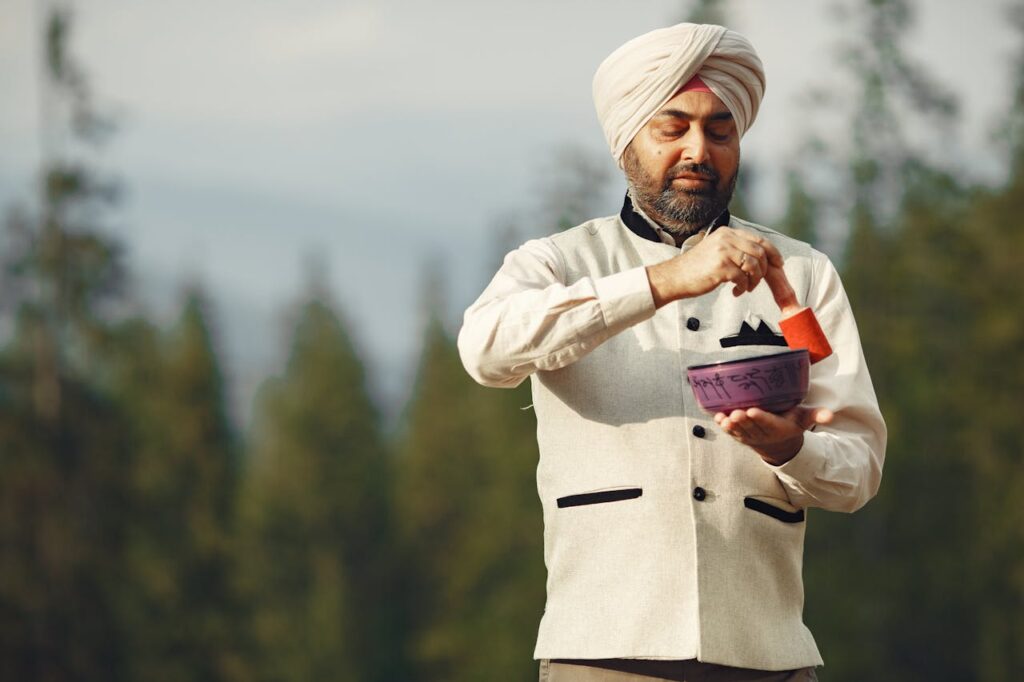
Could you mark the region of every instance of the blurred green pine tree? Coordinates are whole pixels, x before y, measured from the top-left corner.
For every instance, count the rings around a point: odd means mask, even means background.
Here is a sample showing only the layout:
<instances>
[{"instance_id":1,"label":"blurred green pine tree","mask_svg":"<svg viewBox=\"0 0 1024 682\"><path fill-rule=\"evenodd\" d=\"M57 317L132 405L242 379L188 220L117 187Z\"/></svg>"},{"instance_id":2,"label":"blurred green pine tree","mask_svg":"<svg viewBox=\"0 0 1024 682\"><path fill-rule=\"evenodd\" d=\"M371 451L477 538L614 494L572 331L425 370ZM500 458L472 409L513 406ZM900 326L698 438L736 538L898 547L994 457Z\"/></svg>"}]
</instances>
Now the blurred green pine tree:
<instances>
[{"instance_id":1,"label":"blurred green pine tree","mask_svg":"<svg viewBox=\"0 0 1024 682\"><path fill-rule=\"evenodd\" d=\"M118 606L122 586L126 524L130 510L127 473L130 452L123 434L126 424L110 400L77 378L57 375L62 404L57 414L39 415L32 395L35 382L31 342L7 350L0 361L0 643L0 678L14 680L126 679L124 629Z\"/></svg>"},{"instance_id":2,"label":"blurred green pine tree","mask_svg":"<svg viewBox=\"0 0 1024 682\"><path fill-rule=\"evenodd\" d=\"M958 241L948 251L955 258L951 275L962 298L962 309L957 311L961 326L958 347L949 350L957 380L949 382L947 390L957 394L962 426L951 446L972 463L970 555L973 570L972 593L976 622L978 680L1024 679L1024 551L1024 465L1024 435L1021 430L1017 403L1024 394L1024 292L1018 274L1024 270L1024 227L1017 218L1024 209L1024 111L1024 4L1018 0L1010 7L1010 19L1017 32L1018 52L1012 70L1011 102L1003 117L1000 140L1008 151L1008 180L1003 186L978 192L966 221L957 226Z\"/></svg>"},{"instance_id":3,"label":"blurred green pine tree","mask_svg":"<svg viewBox=\"0 0 1024 682\"><path fill-rule=\"evenodd\" d=\"M252 429L251 458L242 500L242 585L252 604L254 640L261 652L254 660L253 680L343 679L357 681L403 679L397 623L400 605L392 577L394 569L390 540L389 464L380 429L380 418L367 393L363 366L343 325L328 304L314 297L301 311L284 377L268 381L259 394Z\"/></svg>"},{"instance_id":4,"label":"blurred green pine tree","mask_svg":"<svg viewBox=\"0 0 1024 682\"><path fill-rule=\"evenodd\" d=\"M208 308L201 291L191 290L187 296L179 322L164 338L145 322L135 321L122 328L123 356L117 366L115 388L131 424L133 441L132 486L134 512L131 516L127 566L130 578L126 586L124 607L130 627L131 676L155 680L232 680L244 675L244 612L232 584L235 567L234 507L239 477L239 448L227 415L224 382L210 326Z\"/></svg>"},{"instance_id":5,"label":"blurred green pine tree","mask_svg":"<svg viewBox=\"0 0 1024 682\"><path fill-rule=\"evenodd\" d=\"M48 133L68 140L60 150L50 150L44 163L38 209L12 212L8 220L2 290L9 342L0 355L0 678L16 680L126 679L125 625L120 610L126 533L130 510L130 454L127 425L113 397L104 391L98 379L111 332L111 308L121 300L121 262L117 245L105 235L101 222L116 193L89 163L96 144L110 128L93 107L87 81L67 51L71 20L65 9L46 14L44 88L49 102L68 114L67 120L56 120Z\"/></svg>"},{"instance_id":6,"label":"blurred green pine tree","mask_svg":"<svg viewBox=\"0 0 1024 682\"><path fill-rule=\"evenodd\" d=\"M949 382L946 390L956 394L962 429L948 446L970 462L974 475L970 492L971 525L964 553L975 568L972 610L977 614L976 640L978 680L1024 679L1024 555L1024 443L1018 410L1024 387L1024 296L1018 275L1024 268L1024 229L1016 218L1024 208L1024 178L1019 169L1005 188L981 194L966 222L958 226L964 237L956 244L957 259L955 276L966 313L961 318L960 348L952 350L940 376Z\"/></svg>"},{"instance_id":7,"label":"blurred green pine tree","mask_svg":"<svg viewBox=\"0 0 1024 682\"><path fill-rule=\"evenodd\" d=\"M537 676L532 654L544 600L543 529L535 477L537 459L535 428L528 385L506 392L475 385L463 369L454 341L441 322L443 306L435 304L430 309L416 382L407 410L404 434L401 440L396 502L405 557L407 601L411 632L409 648L416 679L451 682L475 680L521 680ZM427 288L440 286L435 280Z\"/></svg>"},{"instance_id":8,"label":"blurred green pine tree","mask_svg":"<svg viewBox=\"0 0 1024 682\"><path fill-rule=\"evenodd\" d=\"M780 229L795 238L813 245L818 244L818 223L821 217L817 200L807 188L800 174L791 169L786 175L787 198L786 211L779 224Z\"/></svg>"}]
</instances>

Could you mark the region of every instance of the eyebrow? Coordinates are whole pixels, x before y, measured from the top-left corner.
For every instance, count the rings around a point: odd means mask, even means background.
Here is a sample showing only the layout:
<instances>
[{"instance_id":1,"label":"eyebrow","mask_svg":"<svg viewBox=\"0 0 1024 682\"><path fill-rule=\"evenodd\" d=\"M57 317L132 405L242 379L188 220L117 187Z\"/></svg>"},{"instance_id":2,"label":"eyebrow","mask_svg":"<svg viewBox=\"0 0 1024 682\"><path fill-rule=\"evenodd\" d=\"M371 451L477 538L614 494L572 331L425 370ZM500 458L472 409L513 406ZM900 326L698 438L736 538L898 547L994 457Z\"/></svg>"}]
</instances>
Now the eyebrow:
<instances>
[{"instance_id":1,"label":"eyebrow","mask_svg":"<svg viewBox=\"0 0 1024 682\"><path fill-rule=\"evenodd\" d=\"M665 116L690 121L698 118L691 113L676 109L665 109L656 114L657 117ZM707 118L711 121L716 121L729 120L733 118L732 113L727 110L723 111L717 112L710 114Z\"/></svg>"}]
</instances>

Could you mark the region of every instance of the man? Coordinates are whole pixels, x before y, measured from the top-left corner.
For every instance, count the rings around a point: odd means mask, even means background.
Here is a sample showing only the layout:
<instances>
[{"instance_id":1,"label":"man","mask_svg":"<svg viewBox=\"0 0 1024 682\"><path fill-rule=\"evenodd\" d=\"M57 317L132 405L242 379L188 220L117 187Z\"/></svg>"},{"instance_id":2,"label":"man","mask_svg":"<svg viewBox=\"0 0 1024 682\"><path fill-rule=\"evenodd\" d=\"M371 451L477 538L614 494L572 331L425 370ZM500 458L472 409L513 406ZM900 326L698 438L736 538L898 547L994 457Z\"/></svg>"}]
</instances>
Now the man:
<instances>
[{"instance_id":1,"label":"man","mask_svg":"<svg viewBox=\"0 0 1024 682\"><path fill-rule=\"evenodd\" d=\"M544 511L547 602L536 645L542 680L813 680L821 658L803 619L802 557L806 507L854 512L877 492L884 454L885 432L851 311L836 271L826 257L805 244L727 212L739 169L740 139L754 121L764 90L763 66L747 39L721 26L681 24L631 39L601 63L594 80L594 100L611 152L625 172L629 190L622 211L513 250L481 297L466 312L458 343L465 367L479 383L510 388L531 377L539 446L538 489ZM711 417L700 410L686 382L686 366L779 351L779 303L793 298L815 311L835 353L813 366L806 403L778 416L755 408Z\"/></svg>"}]
</instances>

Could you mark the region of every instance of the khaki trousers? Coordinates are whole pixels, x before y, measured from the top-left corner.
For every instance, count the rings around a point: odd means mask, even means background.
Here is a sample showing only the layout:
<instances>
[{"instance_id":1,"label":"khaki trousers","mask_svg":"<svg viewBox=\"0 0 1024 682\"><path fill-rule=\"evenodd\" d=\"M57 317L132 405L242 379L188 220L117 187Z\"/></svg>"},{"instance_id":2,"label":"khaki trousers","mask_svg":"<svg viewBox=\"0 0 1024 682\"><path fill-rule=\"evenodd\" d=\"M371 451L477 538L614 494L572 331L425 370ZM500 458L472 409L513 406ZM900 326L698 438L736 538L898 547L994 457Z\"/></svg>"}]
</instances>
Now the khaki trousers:
<instances>
[{"instance_id":1,"label":"khaki trousers","mask_svg":"<svg viewBox=\"0 0 1024 682\"><path fill-rule=\"evenodd\" d=\"M555 661L545 659L540 661L539 682L818 682L814 668L770 672L724 666L691 661L672 661L613 659L587 662Z\"/></svg>"}]
</instances>

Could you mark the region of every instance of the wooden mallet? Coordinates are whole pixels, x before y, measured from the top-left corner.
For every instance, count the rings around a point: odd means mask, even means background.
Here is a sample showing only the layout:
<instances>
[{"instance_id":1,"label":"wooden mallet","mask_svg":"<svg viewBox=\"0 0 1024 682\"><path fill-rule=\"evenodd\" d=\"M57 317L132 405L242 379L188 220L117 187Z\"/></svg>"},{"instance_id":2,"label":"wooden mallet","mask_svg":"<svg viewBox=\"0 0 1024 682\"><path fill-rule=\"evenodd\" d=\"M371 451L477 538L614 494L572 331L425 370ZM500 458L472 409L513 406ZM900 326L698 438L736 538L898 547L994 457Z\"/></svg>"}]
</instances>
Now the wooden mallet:
<instances>
[{"instance_id":1,"label":"wooden mallet","mask_svg":"<svg viewBox=\"0 0 1024 682\"><path fill-rule=\"evenodd\" d=\"M792 349L807 349L812 364L824 359L832 354L832 349L813 311L808 307L800 307L794 291L781 267L769 266L765 279L782 314L779 324L787 346Z\"/></svg>"}]
</instances>

